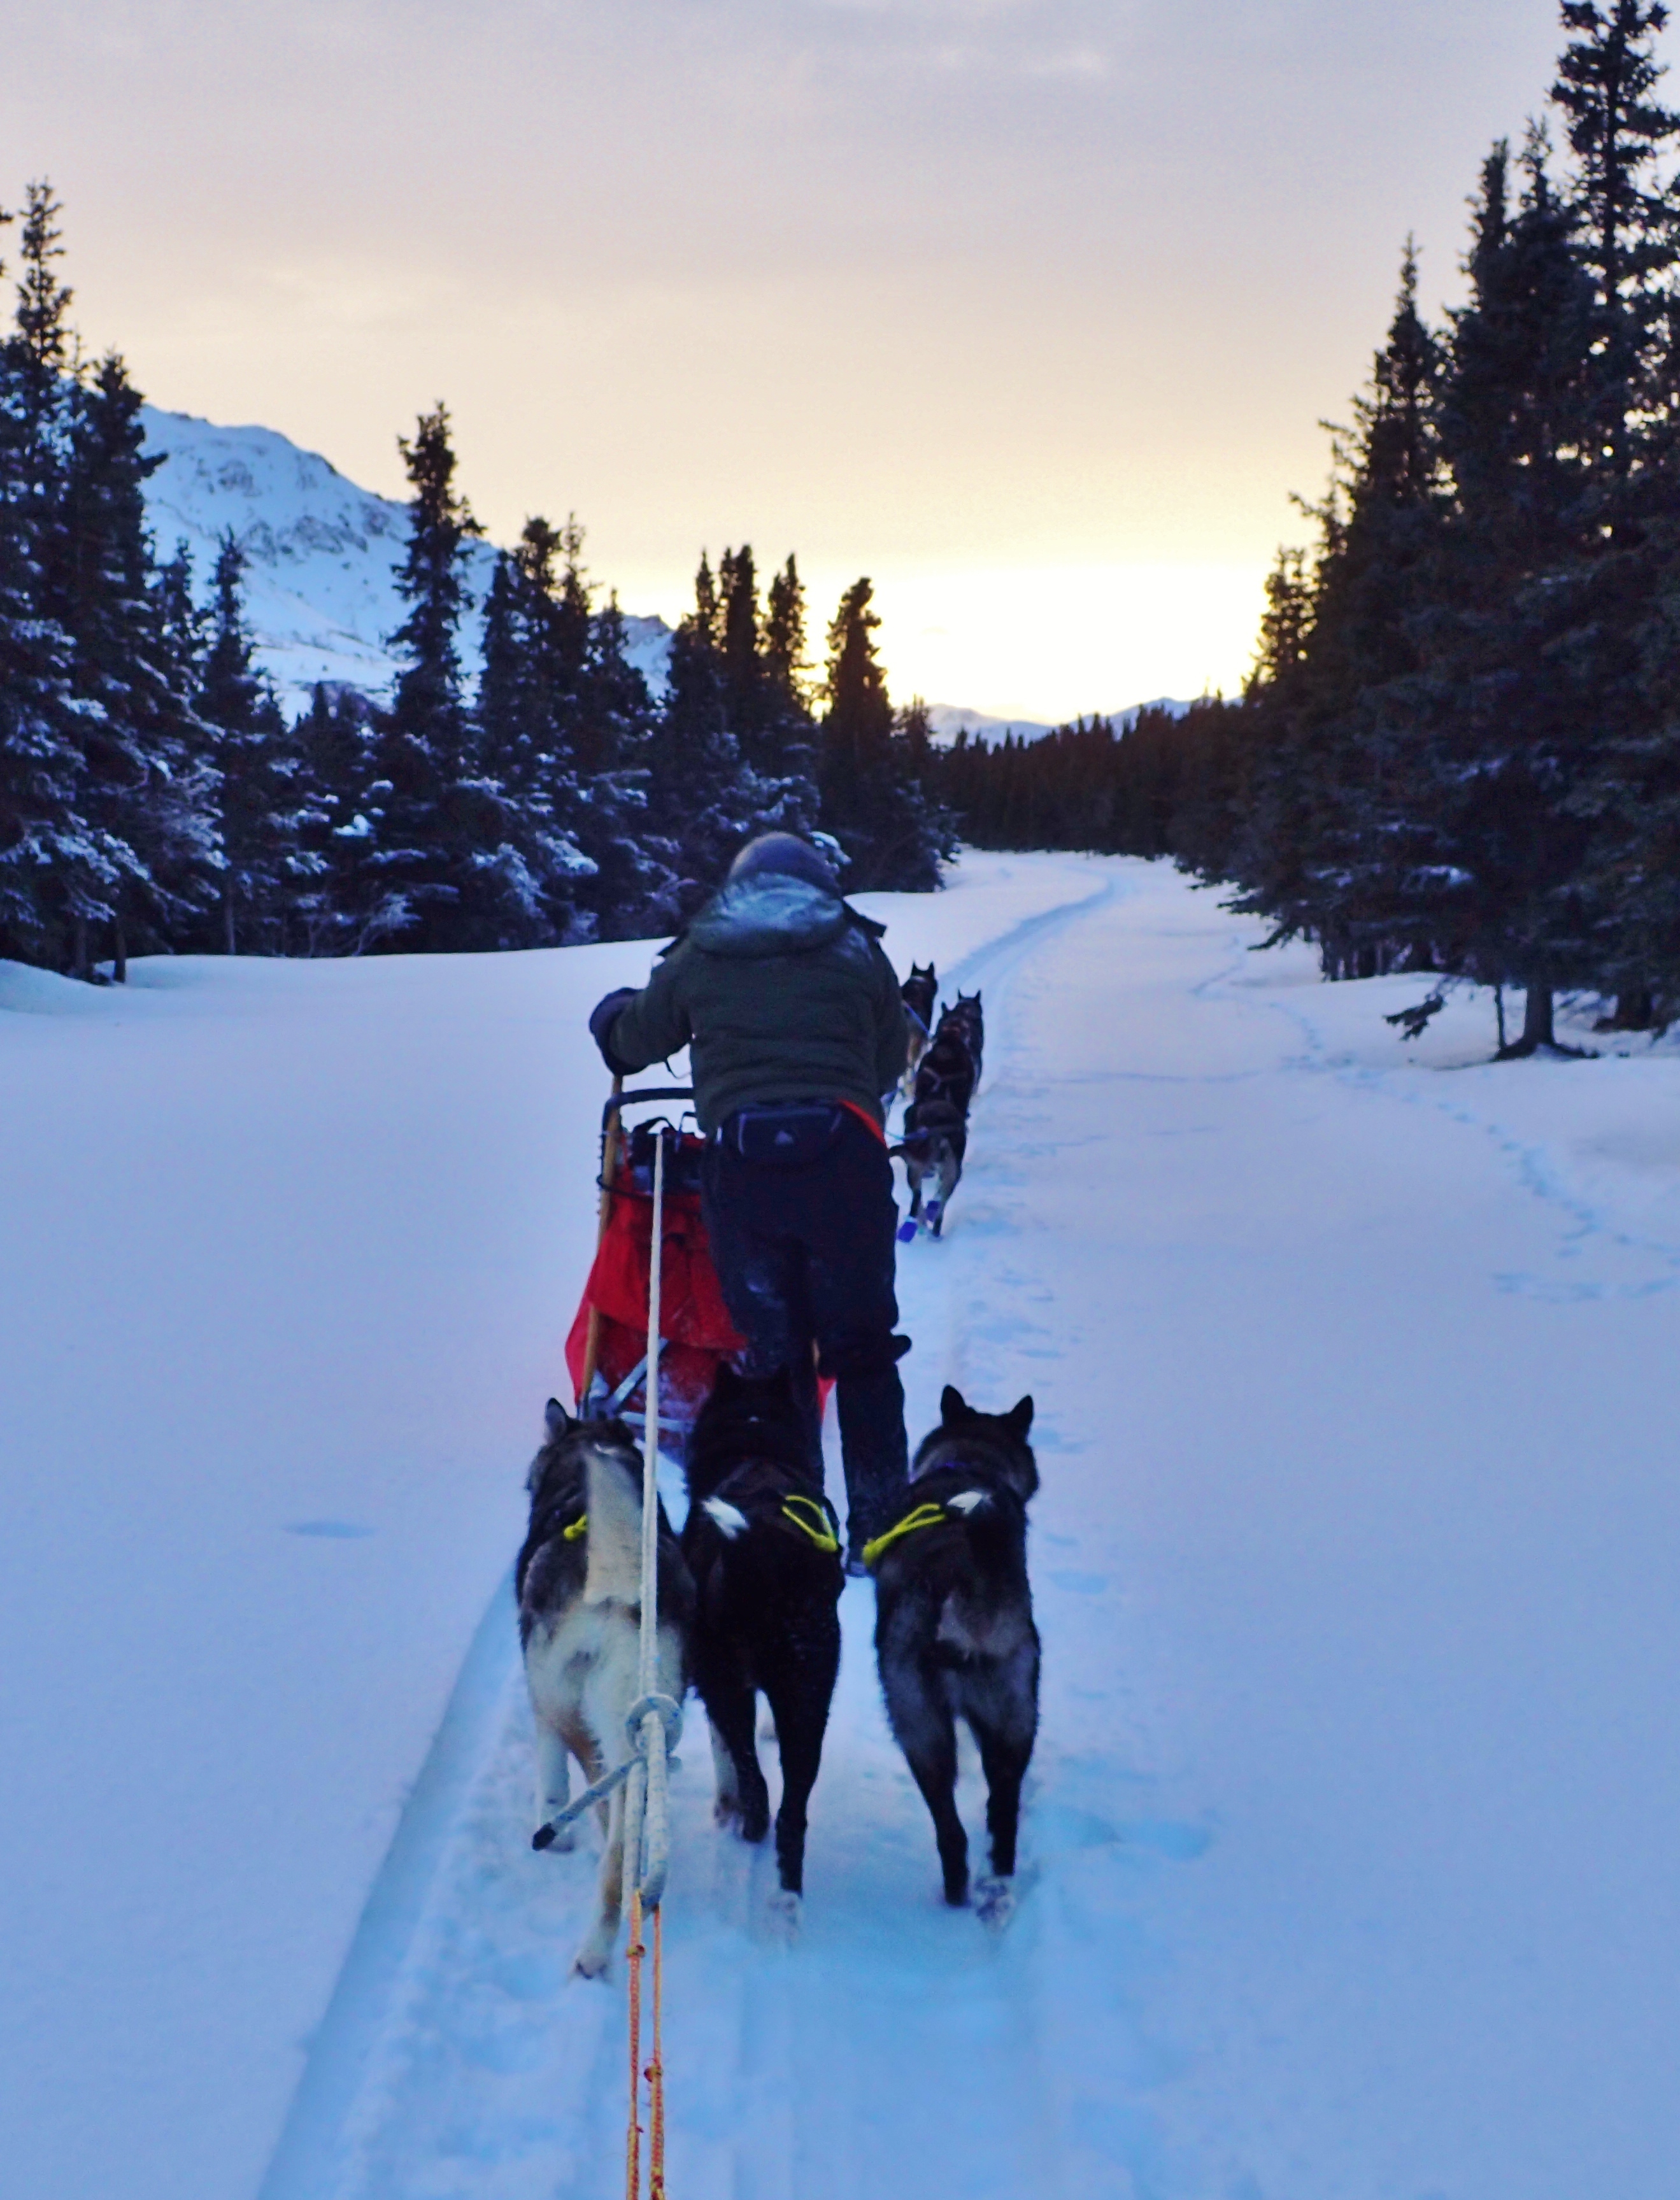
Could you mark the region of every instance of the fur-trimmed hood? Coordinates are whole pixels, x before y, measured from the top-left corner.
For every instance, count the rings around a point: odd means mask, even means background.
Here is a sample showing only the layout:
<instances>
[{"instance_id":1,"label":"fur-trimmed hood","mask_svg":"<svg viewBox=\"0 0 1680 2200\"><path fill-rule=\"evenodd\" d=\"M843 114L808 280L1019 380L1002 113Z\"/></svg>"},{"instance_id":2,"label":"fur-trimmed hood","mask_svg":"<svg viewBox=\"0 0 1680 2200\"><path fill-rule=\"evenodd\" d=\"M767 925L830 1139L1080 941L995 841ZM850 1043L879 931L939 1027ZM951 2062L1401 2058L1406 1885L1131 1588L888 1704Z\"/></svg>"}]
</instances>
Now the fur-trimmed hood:
<instances>
[{"instance_id":1,"label":"fur-trimmed hood","mask_svg":"<svg viewBox=\"0 0 1680 2200\"><path fill-rule=\"evenodd\" d=\"M849 925L877 938L884 929L851 908L838 892L792 875L766 873L729 881L718 892L689 926L687 937L702 953L750 958L809 951L834 941Z\"/></svg>"}]
</instances>

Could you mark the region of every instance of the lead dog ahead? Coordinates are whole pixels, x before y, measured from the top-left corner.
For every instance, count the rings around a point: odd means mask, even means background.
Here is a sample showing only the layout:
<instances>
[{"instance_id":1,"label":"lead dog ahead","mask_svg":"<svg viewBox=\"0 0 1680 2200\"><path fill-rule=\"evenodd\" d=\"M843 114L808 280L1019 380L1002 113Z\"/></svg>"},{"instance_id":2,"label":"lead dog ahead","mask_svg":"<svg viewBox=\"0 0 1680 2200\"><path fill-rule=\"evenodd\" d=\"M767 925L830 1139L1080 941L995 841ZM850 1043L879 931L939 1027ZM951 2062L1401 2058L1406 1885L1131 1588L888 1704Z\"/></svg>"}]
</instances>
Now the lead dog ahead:
<instances>
[{"instance_id":1,"label":"lead dog ahead","mask_svg":"<svg viewBox=\"0 0 1680 2200\"><path fill-rule=\"evenodd\" d=\"M569 1758L575 1756L591 1785L631 1756L626 1717L638 1694L643 1460L624 1422L575 1420L552 1398L546 1409L547 1436L526 1477L532 1501L528 1532L515 1569L520 1634L536 1731L536 1843L569 1798ZM657 1688L681 1703L686 1689L694 1588L661 1505L659 1523ZM622 1783L599 1811L605 1842L596 1917L575 1959L574 1970L588 1978L604 1975L618 1934L622 1898L625 1791ZM552 1840L557 1848L572 1846L568 1828Z\"/></svg>"}]
</instances>

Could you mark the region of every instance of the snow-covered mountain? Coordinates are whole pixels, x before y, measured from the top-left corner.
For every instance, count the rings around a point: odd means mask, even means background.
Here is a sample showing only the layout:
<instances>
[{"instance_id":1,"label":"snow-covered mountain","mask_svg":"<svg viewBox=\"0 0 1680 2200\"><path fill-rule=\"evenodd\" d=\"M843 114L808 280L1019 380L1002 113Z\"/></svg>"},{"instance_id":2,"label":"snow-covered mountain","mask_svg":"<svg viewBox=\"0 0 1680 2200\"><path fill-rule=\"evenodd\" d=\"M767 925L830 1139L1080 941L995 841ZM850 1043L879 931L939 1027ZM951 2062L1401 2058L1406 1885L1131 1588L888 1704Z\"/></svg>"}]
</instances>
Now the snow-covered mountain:
<instances>
[{"instance_id":1,"label":"snow-covered mountain","mask_svg":"<svg viewBox=\"0 0 1680 2200\"><path fill-rule=\"evenodd\" d=\"M962 705L933 705L928 712L932 733L939 743L951 743L961 730L981 735L990 743L1010 735L1027 740L1037 740L1054 729L1049 723L995 717ZM1180 717L1192 706L1187 699L1162 697L1099 714L1109 718L1115 726L1129 729L1143 711L1160 709Z\"/></svg>"},{"instance_id":2,"label":"snow-covered mountain","mask_svg":"<svg viewBox=\"0 0 1680 2200\"><path fill-rule=\"evenodd\" d=\"M386 642L405 615L395 581L407 539L406 507L355 486L320 455L302 450L276 431L256 426L223 428L192 416L145 407L142 417L149 448L165 459L147 485L147 510L160 557L167 558L184 540L190 552L197 594L207 595L220 537L230 528L250 559L246 578L249 620L260 657L290 710L302 710L318 681L348 682L373 695L387 692L397 666ZM659 693L664 686L670 631L658 617L627 617L630 656ZM482 541L469 546L469 577L475 604L462 639L468 663L476 657L482 606L496 552Z\"/></svg>"}]
</instances>

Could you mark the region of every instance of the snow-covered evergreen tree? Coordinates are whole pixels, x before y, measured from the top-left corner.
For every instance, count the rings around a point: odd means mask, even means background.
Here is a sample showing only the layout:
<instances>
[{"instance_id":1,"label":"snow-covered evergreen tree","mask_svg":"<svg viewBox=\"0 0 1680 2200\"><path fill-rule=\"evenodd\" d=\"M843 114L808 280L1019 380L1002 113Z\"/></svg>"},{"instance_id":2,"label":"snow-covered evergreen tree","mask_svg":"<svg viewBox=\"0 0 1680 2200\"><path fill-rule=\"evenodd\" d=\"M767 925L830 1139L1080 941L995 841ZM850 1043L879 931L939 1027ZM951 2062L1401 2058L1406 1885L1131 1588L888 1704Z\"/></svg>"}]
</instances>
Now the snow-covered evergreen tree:
<instances>
[{"instance_id":1,"label":"snow-covered evergreen tree","mask_svg":"<svg viewBox=\"0 0 1680 2200\"><path fill-rule=\"evenodd\" d=\"M73 693L73 647L69 634L45 609L46 576L56 522L56 462L52 415L44 413L40 360L22 329L0 343L0 953L43 962L62 962L69 954L71 877L100 877L100 856L79 806L82 777L81 723ZM60 302L42 329L47 356L62 361L67 292L59 292ZM38 255L31 275L38 279L41 259L56 249L44 207L32 203Z\"/></svg>"},{"instance_id":2,"label":"snow-covered evergreen tree","mask_svg":"<svg viewBox=\"0 0 1680 2200\"><path fill-rule=\"evenodd\" d=\"M132 947L165 948L215 897L220 859L213 809L215 769L206 731L178 687L146 530L143 483L158 461L144 454L140 399L120 357L113 353L77 393L66 482L63 563L56 576L53 606L74 642L75 690L85 708L83 810L114 874L104 894L86 893L85 918L103 920L119 966ZM85 967L86 951L78 947L77 968Z\"/></svg>"},{"instance_id":3,"label":"snow-covered evergreen tree","mask_svg":"<svg viewBox=\"0 0 1680 2200\"><path fill-rule=\"evenodd\" d=\"M231 530L221 540L213 579L209 638L198 693L198 713L211 729L219 782L217 806L221 851L220 944L225 952L284 951L290 900L325 868L319 855L302 843L301 829L305 793L299 751L266 678L257 670L245 621L242 584L247 559Z\"/></svg>"},{"instance_id":4,"label":"snow-covered evergreen tree","mask_svg":"<svg viewBox=\"0 0 1680 2200\"><path fill-rule=\"evenodd\" d=\"M854 889L929 890L938 884L939 864L950 848L950 827L917 776L891 701L874 639L881 620L873 608L873 583L864 577L846 592L830 626L825 695L828 707L822 723L821 787L822 825L839 838L851 861L846 883Z\"/></svg>"}]
</instances>

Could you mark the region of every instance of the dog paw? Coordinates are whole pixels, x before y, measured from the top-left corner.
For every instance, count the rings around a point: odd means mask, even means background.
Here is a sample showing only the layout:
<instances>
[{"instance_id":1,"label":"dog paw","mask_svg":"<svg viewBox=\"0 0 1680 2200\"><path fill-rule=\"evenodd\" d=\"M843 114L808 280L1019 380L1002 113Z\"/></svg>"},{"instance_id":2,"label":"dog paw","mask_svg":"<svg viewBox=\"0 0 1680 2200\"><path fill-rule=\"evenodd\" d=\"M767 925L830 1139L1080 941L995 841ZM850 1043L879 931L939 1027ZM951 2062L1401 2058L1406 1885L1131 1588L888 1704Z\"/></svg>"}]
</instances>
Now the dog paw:
<instances>
[{"instance_id":1,"label":"dog paw","mask_svg":"<svg viewBox=\"0 0 1680 2200\"><path fill-rule=\"evenodd\" d=\"M975 1909L980 1922L993 1931L1002 1931L1014 1916L1016 1904L1016 1885L1012 1878L988 1875L979 1880L975 1887Z\"/></svg>"},{"instance_id":2,"label":"dog paw","mask_svg":"<svg viewBox=\"0 0 1680 2200\"><path fill-rule=\"evenodd\" d=\"M797 1942L803 1915L803 1898L799 1893L785 1889L779 1889L768 1898L765 1906L766 1937L776 1945L790 1948Z\"/></svg>"},{"instance_id":3,"label":"dog paw","mask_svg":"<svg viewBox=\"0 0 1680 2200\"><path fill-rule=\"evenodd\" d=\"M588 1980L599 1981L606 1979L610 1960L610 1951L588 1943L575 1956L571 1975Z\"/></svg>"}]
</instances>

